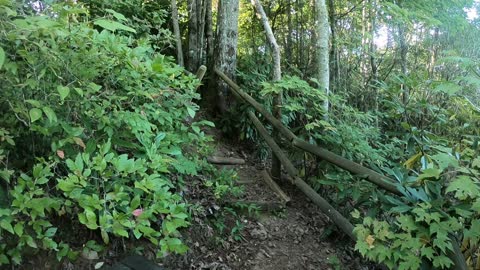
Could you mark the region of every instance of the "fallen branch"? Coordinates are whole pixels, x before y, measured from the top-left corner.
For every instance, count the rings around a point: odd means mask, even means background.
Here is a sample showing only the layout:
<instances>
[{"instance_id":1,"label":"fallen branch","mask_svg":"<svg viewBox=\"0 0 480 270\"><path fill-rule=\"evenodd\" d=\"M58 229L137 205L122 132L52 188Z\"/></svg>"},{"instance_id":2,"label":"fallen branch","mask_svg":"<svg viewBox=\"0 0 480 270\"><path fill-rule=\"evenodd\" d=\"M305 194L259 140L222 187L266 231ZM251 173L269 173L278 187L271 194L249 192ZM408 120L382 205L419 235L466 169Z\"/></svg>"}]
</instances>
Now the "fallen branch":
<instances>
[{"instance_id":1,"label":"fallen branch","mask_svg":"<svg viewBox=\"0 0 480 270\"><path fill-rule=\"evenodd\" d=\"M262 173L262 178L264 181L270 188L273 191L286 203L290 202L291 201L290 197L288 197L278 185L275 181L272 180L272 179L266 170L263 170Z\"/></svg>"},{"instance_id":2,"label":"fallen branch","mask_svg":"<svg viewBox=\"0 0 480 270\"><path fill-rule=\"evenodd\" d=\"M215 156L210 156L212 157L207 157L207 161L212 164L229 165L241 165L245 164L245 160L244 159L236 158L221 157Z\"/></svg>"}]
</instances>

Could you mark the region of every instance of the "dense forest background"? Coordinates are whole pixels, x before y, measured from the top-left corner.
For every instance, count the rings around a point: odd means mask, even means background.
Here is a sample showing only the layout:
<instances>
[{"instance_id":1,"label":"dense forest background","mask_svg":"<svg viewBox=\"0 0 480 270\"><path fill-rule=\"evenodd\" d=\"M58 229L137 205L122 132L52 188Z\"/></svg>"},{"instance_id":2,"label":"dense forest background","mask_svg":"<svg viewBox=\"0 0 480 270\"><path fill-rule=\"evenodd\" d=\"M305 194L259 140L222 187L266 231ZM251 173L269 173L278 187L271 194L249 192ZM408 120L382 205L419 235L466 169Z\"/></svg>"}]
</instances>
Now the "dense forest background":
<instances>
[{"instance_id":1,"label":"dense forest background","mask_svg":"<svg viewBox=\"0 0 480 270\"><path fill-rule=\"evenodd\" d=\"M480 147L480 2L472 0L262 0L204 0L20 1L0 0L0 264L21 265L24 258L42 251L61 260L73 260L83 252L98 252L121 240L145 239L155 247L159 258L171 253L185 253L189 249L182 241L182 228L188 227L198 208L184 196L187 184L197 179L216 201L241 192L232 182L234 172L218 171L206 161L212 139L204 131L215 126L228 137L254 145L258 156L273 167L272 176L279 178L279 162L272 155L247 117L247 105L238 102L214 70L222 71L276 116L299 137L394 179L403 196L388 194L363 181L364 176L351 174L312 156L287 147L285 151L301 171L301 176L355 224L356 250L367 259L397 269L479 268L480 264ZM96 241L78 243L77 235L96 235ZM208 68L202 82L195 74L202 64ZM68 234L73 227L77 234Z\"/></svg>"}]
</instances>

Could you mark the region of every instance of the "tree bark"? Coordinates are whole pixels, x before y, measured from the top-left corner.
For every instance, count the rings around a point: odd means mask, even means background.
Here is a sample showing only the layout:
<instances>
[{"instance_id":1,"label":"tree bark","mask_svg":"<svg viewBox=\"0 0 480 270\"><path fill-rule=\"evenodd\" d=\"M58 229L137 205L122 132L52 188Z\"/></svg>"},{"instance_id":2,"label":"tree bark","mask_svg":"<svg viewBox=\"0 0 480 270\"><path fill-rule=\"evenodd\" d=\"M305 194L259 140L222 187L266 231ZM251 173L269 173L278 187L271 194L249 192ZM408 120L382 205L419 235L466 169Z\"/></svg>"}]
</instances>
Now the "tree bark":
<instances>
[{"instance_id":1,"label":"tree bark","mask_svg":"<svg viewBox=\"0 0 480 270\"><path fill-rule=\"evenodd\" d=\"M330 86L329 63L329 41L330 31L328 19L328 13L326 4L325 0L315 0L315 8L316 12L315 23L315 29L317 34L316 45L316 62L317 66L316 77L318 81L319 85L319 89L325 93L326 97L324 104L324 108L327 116L328 114L329 106L329 102L328 98Z\"/></svg>"},{"instance_id":2,"label":"tree bark","mask_svg":"<svg viewBox=\"0 0 480 270\"><path fill-rule=\"evenodd\" d=\"M252 0L252 4L254 5L258 15L261 20L264 29L271 49L273 54L273 82L281 80L281 70L280 49L278 45L272 30L269 23L268 18L264 11L262 6L259 0ZM274 96L273 103L273 113L276 118L280 120L282 116L281 110L282 98L282 93L280 92ZM278 158L272 152L272 168L271 173L273 178L277 180L281 178L281 164ZM279 135L276 130L273 135L278 141Z\"/></svg>"},{"instance_id":3,"label":"tree bark","mask_svg":"<svg viewBox=\"0 0 480 270\"><path fill-rule=\"evenodd\" d=\"M209 0L188 0L187 4L189 16L188 27L189 25L188 38L188 54L187 69L191 72L195 72L199 67L202 63L205 42L204 41L206 20L206 13L208 4L206 2Z\"/></svg>"},{"instance_id":4,"label":"tree bark","mask_svg":"<svg viewBox=\"0 0 480 270\"><path fill-rule=\"evenodd\" d=\"M206 27L207 53L207 68L209 71L213 71L213 61L214 49L213 30L212 9L212 0L205 0L206 4Z\"/></svg>"},{"instance_id":5,"label":"tree bark","mask_svg":"<svg viewBox=\"0 0 480 270\"><path fill-rule=\"evenodd\" d=\"M178 8L177 10L176 0L171 0L172 17L174 33L176 41L177 57L177 61L178 65L183 66L184 66L183 52L182 45L181 35L180 33L178 19Z\"/></svg>"},{"instance_id":6,"label":"tree bark","mask_svg":"<svg viewBox=\"0 0 480 270\"><path fill-rule=\"evenodd\" d=\"M402 75L406 80L407 72L407 63L408 45L407 45L405 37L406 33L406 25L401 23L399 24L398 25L398 43L400 58L400 66ZM405 82L401 87L402 87L403 96L402 97L403 104L405 105L408 103L409 97L409 89ZM402 1L398 1L397 5L402 8Z\"/></svg>"},{"instance_id":7,"label":"tree bark","mask_svg":"<svg viewBox=\"0 0 480 270\"><path fill-rule=\"evenodd\" d=\"M328 0L329 18L330 27L331 33L331 41L330 58L329 60L331 64L330 81L330 90L335 91L336 83L339 76L339 62L337 49L336 26L335 11L334 0Z\"/></svg>"},{"instance_id":8,"label":"tree bark","mask_svg":"<svg viewBox=\"0 0 480 270\"><path fill-rule=\"evenodd\" d=\"M216 42L214 66L217 69L233 79L235 78L236 58L237 51L238 33L239 0L220 0L218 3L218 10L217 27ZM218 78L217 78L215 83L217 91L217 100L216 104L218 109L223 115L233 103L233 101L230 95L228 95L228 86L225 82Z\"/></svg>"},{"instance_id":9,"label":"tree bark","mask_svg":"<svg viewBox=\"0 0 480 270\"><path fill-rule=\"evenodd\" d=\"M198 19L197 0L188 0L187 5L189 17L188 26L188 57L187 68L191 73L195 72L198 67L198 62L197 53L199 49L198 46L198 36L197 34L199 30L198 27Z\"/></svg>"}]
</instances>

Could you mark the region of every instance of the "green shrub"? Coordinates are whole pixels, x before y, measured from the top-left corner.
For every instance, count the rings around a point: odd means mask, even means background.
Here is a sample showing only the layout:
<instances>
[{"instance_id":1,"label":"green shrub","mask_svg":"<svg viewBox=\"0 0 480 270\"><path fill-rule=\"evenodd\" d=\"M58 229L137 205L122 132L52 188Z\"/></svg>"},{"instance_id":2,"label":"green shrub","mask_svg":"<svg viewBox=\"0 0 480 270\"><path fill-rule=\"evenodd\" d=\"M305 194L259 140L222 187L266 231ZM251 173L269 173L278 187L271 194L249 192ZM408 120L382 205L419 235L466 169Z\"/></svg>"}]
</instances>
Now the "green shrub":
<instances>
[{"instance_id":1,"label":"green shrub","mask_svg":"<svg viewBox=\"0 0 480 270\"><path fill-rule=\"evenodd\" d=\"M79 251L68 245L73 241L78 247L80 239L71 240L68 236L73 229L80 232L90 230L96 231L107 245L114 238L145 238L158 247L160 256L168 252L184 253L187 248L181 241L178 229L188 225L187 207L180 194L182 177L197 174L202 165L200 154L205 152L205 136L199 128L211 122L190 123L198 108L193 100L200 97L195 91L198 81L192 76L183 74L183 69L175 65L172 59L156 53L147 39L133 39L127 34L136 30L124 25L121 14L88 21L88 11L81 6L72 4L55 5L36 15L18 15L11 1L0 1L0 177L8 197L0 204L0 264L14 263L20 265L23 255L40 250L55 251L58 259L67 256L73 259Z\"/></svg>"}]
</instances>

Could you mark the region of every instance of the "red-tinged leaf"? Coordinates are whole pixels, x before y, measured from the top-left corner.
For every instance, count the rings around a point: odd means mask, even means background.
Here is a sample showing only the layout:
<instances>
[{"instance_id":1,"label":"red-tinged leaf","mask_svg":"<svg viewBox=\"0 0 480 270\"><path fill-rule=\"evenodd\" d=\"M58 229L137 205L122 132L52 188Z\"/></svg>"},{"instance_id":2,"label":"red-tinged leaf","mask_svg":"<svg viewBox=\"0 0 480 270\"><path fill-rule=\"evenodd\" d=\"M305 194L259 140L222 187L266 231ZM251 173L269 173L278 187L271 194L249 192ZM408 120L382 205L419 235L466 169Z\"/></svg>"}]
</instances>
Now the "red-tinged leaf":
<instances>
[{"instance_id":1,"label":"red-tinged leaf","mask_svg":"<svg viewBox=\"0 0 480 270\"><path fill-rule=\"evenodd\" d=\"M64 151L60 150L56 150L58 151L56 152L58 156L62 159L66 158L65 157Z\"/></svg>"}]
</instances>

